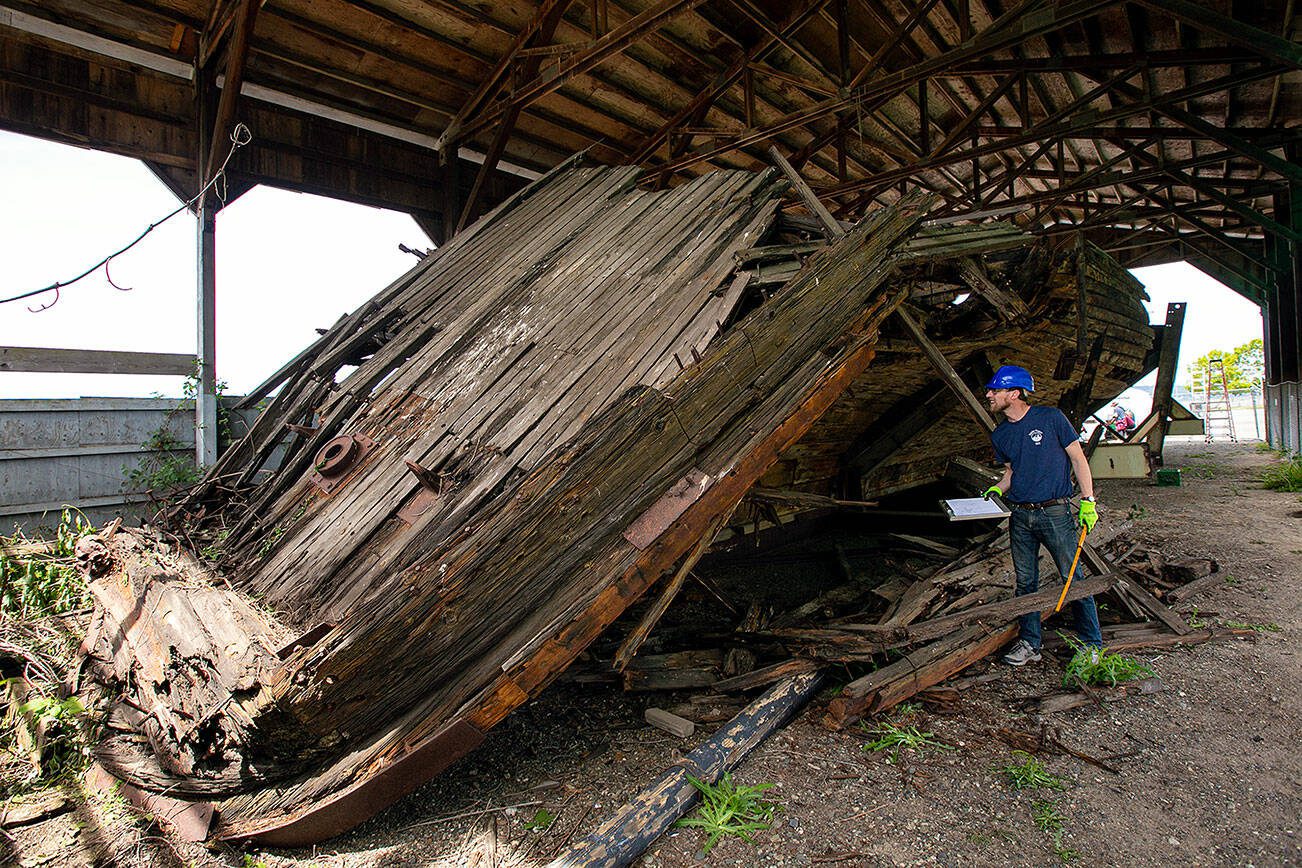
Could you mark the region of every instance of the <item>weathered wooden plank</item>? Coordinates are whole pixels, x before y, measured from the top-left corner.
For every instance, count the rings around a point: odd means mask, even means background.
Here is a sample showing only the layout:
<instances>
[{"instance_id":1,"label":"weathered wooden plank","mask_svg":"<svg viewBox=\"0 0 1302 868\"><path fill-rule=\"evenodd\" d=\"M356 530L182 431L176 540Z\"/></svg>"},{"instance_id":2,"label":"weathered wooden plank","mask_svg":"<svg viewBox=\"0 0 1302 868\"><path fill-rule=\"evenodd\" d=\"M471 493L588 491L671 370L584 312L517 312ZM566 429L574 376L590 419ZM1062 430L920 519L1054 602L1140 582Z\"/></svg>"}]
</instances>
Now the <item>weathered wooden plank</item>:
<instances>
[{"instance_id":1,"label":"weathered wooden plank","mask_svg":"<svg viewBox=\"0 0 1302 868\"><path fill-rule=\"evenodd\" d=\"M194 373L196 361L194 355L128 351L116 351L7 346L0 348L0 371L16 372L163 375L186 376Z\"/></svg>"}]
</instances>

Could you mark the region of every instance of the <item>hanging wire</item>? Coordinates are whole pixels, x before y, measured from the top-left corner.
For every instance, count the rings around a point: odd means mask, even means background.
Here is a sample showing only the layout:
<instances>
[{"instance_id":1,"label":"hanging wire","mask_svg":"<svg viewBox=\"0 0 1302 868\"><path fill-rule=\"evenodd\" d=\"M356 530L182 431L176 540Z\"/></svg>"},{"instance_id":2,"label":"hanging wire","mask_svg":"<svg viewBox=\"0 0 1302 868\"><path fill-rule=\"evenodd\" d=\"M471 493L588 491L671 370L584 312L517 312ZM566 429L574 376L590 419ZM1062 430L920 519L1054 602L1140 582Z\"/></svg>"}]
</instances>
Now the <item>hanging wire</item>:
<instances>
[{"instance_id":1,"label":"hanging wire","mask_svg":"<svg viewBox=\"0 0 1302 868\"><path fill-rule=\"evenodd\" d=\"M70 279L1 299L0 304L15 302L50 292L56 293L52 300L37 307L28 306L28 310L34 313L46 310L57 304L61 296L61 288L73 285L102 268L110 285L121 291L130 291L131 287L123 287L116 284L109 274L109 264L112 259L125 253L138 244L154 230L181 212L188 209L203 198L211 190L215 190L223 205L226 200L226 168L236 151L252 141L252 133L243 122L236 124L230 135L232 146L221 165L196 195L159 220L151 224L133 240L125 246L109 255L81 273Z\"/></svg>"}]
</instances>

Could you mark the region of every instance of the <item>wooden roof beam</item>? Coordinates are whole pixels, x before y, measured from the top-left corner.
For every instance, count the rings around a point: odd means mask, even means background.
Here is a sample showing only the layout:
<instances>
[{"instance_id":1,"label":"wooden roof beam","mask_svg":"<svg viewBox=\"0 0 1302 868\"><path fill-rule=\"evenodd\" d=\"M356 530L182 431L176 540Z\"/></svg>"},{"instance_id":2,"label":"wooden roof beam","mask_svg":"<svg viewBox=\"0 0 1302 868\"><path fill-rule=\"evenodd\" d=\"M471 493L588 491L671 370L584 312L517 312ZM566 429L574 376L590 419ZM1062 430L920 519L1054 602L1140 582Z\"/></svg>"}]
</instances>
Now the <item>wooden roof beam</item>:
<instances>
[{"instance_id":1,"label":"wooden roof beam","mask_svg":"<svg viewBox=\"0 0 1302 868\"><path fill-rule=\"evenodd\" d=\"M451 143L457 140L462 125L466 119L483 108L484 104L499 91L512 64L516 62L519 52L529 46L549 42L559 21L572 0L542 0L537 9L534 18L520 31L485 79L456 113L435 143L441 152ZM531 57L526 60L526 80L536 76L542 58ZM512 117L512 123L503 127L515 125Z\"/></svg>"},{"instance_id":2,"label":"wooden roof beam","mask_svg":"<svg viewBox=\"0 0 1302 868\"><path fill-rule=\"evenodd\" d=\"M1197 216L1190 213L1188 209L1178 205L1162 194L1154 190L1148 190L1133 184L1127 184L1131 189L1136 190L1143 199L1151 201L1177 221L1185 223L1198 233L1225 247L1252 264L1264 270L1270 269L1264 258L1260 258L1243 249L1228 237L1222 229L1211 226Z\"/></svg>"},{"instance_id":3,"label":"wooden roof beam","mask_svg":"<svg viewBox=\"0 0 1302 868\"><path fill-rule=\"evenodd\" d=\"M1177 227L1155 222L1151 228L1171 236L1176 243L1183 247L1194 247L1197 253L1206 257L1218 266L1227 270L1264 294L1264 289L1259 275L1254 274L1216 252L1225 245L1221 244L1213 246L1189 244L1192 239L1189 234L1181 233ZM1244 256L1243 251L1235 247L1229 250L1238 256ZM1192 233L1201 236L1203 233L1196 232ZM1248 259L1250 263L1256 259ZM1172 215L1178 220L1178 215Z\"/></svg>"},{"instance_id":4,"label":"wooden roof beam","mask_svg":"<svg viewBox=\"0 0 1302 868\"><path fill-rule=\"evenodd\" d=\"M941 157L875 177L858 180L837 187L828 193L837 195L868 188L889 180L894 181L940 166L981 158L1016 146L1037 143L1047 136L1057 139L1086 129L1099 123L1109 123L1151 110L1153 103L1167 104L1218 92L1228 87L1272 76L1278 73L1278 67L1265 66L1252 70L1246 70L1204 82L1137 103L1127 104L1106 111L1090 110L1079 113L1076 117L1056 123L1040 123L1014 139L992 142L949 153Z\"/></svg>"},{"instance_id":5,"label":"wooden roof beam","mask_svg":"<svg viewBox=\"0 0 1302 868\"><path fill-rule=\"evenodd\" d=\"M760 61L771 49L779 44L774 37L766 37L754 46L747 50L724 71L718 74L708 87L702 90L644 141L632 158L632 163L639 164L649 159L668 138L671 132L693 118L700 117L724 93L734 85L750 64ZM784 36L793 36L799 31L827 0L807 0L803 8L793 13L781 30Z\"/></svg>"},{"instance_id":6,"label":"wooden roof beam","mask_svg":"<svg viewBox=\"0 0 1302 868\"><path fill-rule=\"evenodd\" d=\"M1153 110L1180 125L1192 130L1229 148L1296 183L1302 183L1302 167L1288 160L1272 154L1268 150L1205 121L1198 117L1170 103L1153 105ZM1113 86L1115 90L1133 100L1145 98L1145 94L1137 88L1120 83ZM1086 75L1096 79L1098 74L1086 71ZM1234 89L1229 87L1227 93Z\"/></svg>"},{"instance_id":7,"label":"wooden roof beam","mask_svg":"<svg viewBox=\"0 0 1302 868\"><path fill-rule=\"evenodd\" d=\"M1026 57L1014 60L984 58L957 65L951 69L936 74L936 77L953 77L977 75L1000 75L1024 71L1031 73L1053 73L1120 68L1142 63L1153 69L1166 68L1181 68L1206 65L1227 66L1234 63L1256 62L1258 56L1241 48L1215 46L1203 48L1166 49L1149 52L1127 52L1045 57Z\"/></svg>"},{"instance_id":8,"label":"wooden roof beam","mask_svg":"<svg viewBox=\"0 0 1302 868\"><path fill-rule=\"evenodd\" d=\"M728 0L729 3L784 48L803 61L813 70L834 86L840 84L836 75L825 67L821 59L799 42L795 41L784 34L781 25L774 21L752 0Z\"/></svg>"},{"instance_id":9,"label":"wooden roof beam","mask_svg":"<svg viewBox=\"0 0 1302 868\"><path fill-rule=\"evenodd\" d=\"M1215 34L1233 44L1244 47L1277 63L1296 69L1302 69L1302 47L1291 41L1221 14L1213 9L1190 0L1134 0L1139 4L1182 21L1196 29Z\"/></svg>"},{"instance_id":10,"label":"wooden roof beam","mask_svg":"<svg viewBox=\"0 0 1302 868\"><path fill-rule=\"evenodd\" d=\"M466 137L503 117L511 109L517 107L523 109L541 97L553 92L575 77L589 71L608 58L621 52L629 46L675 18L696 8L706 0L661 0L661 2L645 10L609 32L588 47L560 65L552 74L524 86L509 99L494 107L465 119L459 135Z\"/></svg>"},{"instance_id":11,"label":"wooden roof beam","mask_svg":"<svg viewBox=\"0 0 1302 868\"><path fill-rule=\"evenodd\" d=\"M202 168L200 181L205 184L233 148L230 137L241 92L250 40L261 0L241 0L235 21L225 73L225 78L219 100L210 140L210 145L206 162Z\"/></svg>"},{"instance_id":12,"label":"wooden roof beam","mask_svg":"<svg viewBox=\"0 0 1302 868\"><path fill-rule=\"evenodd\" d=\"M1251 207L1244 205L1216 188L1182 172L1161 165L1160 170L1178 184L1193 189L1218 202L1228 209L1253 222L1265 229L1296 243L1302 242L1302 232L1280 223Z\"/></svg>"},{"instance_id":13,"label":"wooden roof beam","mask_svg":"<svg viewBox=\"0 0 1302 868\"><path fill-rule=\"evenodd\" d=\"M1030 206L1053 201L1063 196L1063 190L1059 188L1021 196L991 208L978 209L968 212L951 212L939 213L932 219L942 219L948 222L983 219L1011 214L1026 210ZM1117 178L1105 174L1090 182L1077 182L1065 195L1089 192L1095 189L1117 186ZM1183 168L1214 164L1223 160L1227 152L1219 151L1212 154L1203 155L1173 164ZM1129 174L1128 179L1136 181L1154 179L1162 176L1159 169L1146 169Z\"/></svg>"},{"instance_id":14,"label":"wooden roof beam","mask_svg":"<svg viewBox=\"0 0 1302 868\"><path fill-rule=\"evenodd\" d=\"M1152 139L1121 145L1121 151L1115 156L1104 161L1097 166L1083 173L1072 184L1065 186L1060 185L1054 192L1062 195L1059 199L1052 199L1045 205L1038 208L1030 219L1034 222L1053 209L1059 201L1083 189L1095 189L1099 186L1110 186L1116 183L1115 178L1109 176L1110 170L1120 163L1133 158L1136 152L1143 151L1154 144Z\"/></svg>"},{"instance_id":15,"label":"wooden roof beam","mask_svg":"<svg viewBox=\"0 0 1302 868\"><path fill-rule=\"evenodd\" d=\"M513 107L502 117L493 140L477 173L470 192L453 230L445 233L448 238L465 227L474 216L488 179L496 168L521 112L521 107ZM499 67L504 71L522 47L550 42L570 0L544 0L533 23L505 56ZM542 56L533 55L523 59L522 76L527 80L536 76L542 61ZM495 81L488 83L476 93L490 94L500 85L500 73ZM457 115L463 118L475 110L471 105L476 101L473 97ZM440 152L444 153L448 143L440 136ZM458 122L455 117L448 129L457 127ZM451 227L452 216L449 212L445 217ZM456 160L455 145L450 159Z\"/></svg>"},{"instance_id":16,"label":"wooden roof beam","mask_svg":"<svg viewBox=\"0 0 1302 868\"><path fill-rule=\"evenodd\" d=\"M1038 0L1026 0L1022 4L1004 15L982 33L960 46L907 68L878 77L845 97L827 100L791 113L767 127L744 136L733 143L689 156L660 168L662 172L673 172L735 150L751 146L862 101L872 101L896 96L932 74L953 64L1011 47L1114 6L1122 0L1080 0L1044 9L1018 27L1008 26L1027 11L1040 5Z\"/></svg>"}]
</instances>

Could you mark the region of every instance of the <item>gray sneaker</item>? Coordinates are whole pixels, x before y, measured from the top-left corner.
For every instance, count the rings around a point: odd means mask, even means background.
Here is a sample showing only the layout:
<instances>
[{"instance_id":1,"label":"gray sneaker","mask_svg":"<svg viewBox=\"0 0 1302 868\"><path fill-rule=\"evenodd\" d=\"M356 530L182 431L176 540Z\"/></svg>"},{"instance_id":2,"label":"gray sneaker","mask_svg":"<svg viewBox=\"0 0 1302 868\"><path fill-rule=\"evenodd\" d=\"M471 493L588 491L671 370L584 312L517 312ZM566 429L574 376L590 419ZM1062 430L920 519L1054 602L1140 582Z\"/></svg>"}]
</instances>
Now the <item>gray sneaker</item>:
<instances>
[{"instance_id":1,"label":"gray sneaker","mask_svg":"<svg viewBox=\"0 0 1302 868\"><path fill-rule=\"evenodd\" d=\"M1012 666L1022 666L1028 663L1041 660L1041 655L1038 649L1034 648L1025 640L1018 640L1002 658L1003 662Z\"/></svg>"}]
</instances>

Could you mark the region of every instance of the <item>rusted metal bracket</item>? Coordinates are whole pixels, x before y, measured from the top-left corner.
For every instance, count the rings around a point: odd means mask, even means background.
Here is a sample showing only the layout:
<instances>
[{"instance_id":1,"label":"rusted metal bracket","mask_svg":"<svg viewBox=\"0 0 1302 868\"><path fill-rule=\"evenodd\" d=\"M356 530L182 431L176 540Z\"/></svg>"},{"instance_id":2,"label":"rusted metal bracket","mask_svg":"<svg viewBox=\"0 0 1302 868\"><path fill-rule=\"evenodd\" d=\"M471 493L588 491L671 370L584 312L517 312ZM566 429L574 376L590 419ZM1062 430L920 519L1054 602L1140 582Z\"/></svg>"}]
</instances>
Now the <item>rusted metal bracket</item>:
<instances>
[{"instance_id":1,"label":"rusted metal bracket","mask_svg":"<svg viewBox=\"0 0 1302 868\"><path fill-rule=\"evenodd\" d=\"M693 468L629 526L622 536L640 550L644 550L672 525L709 487L713 481L712 477L697 468Z\"/></svg>"}]
</instances>

